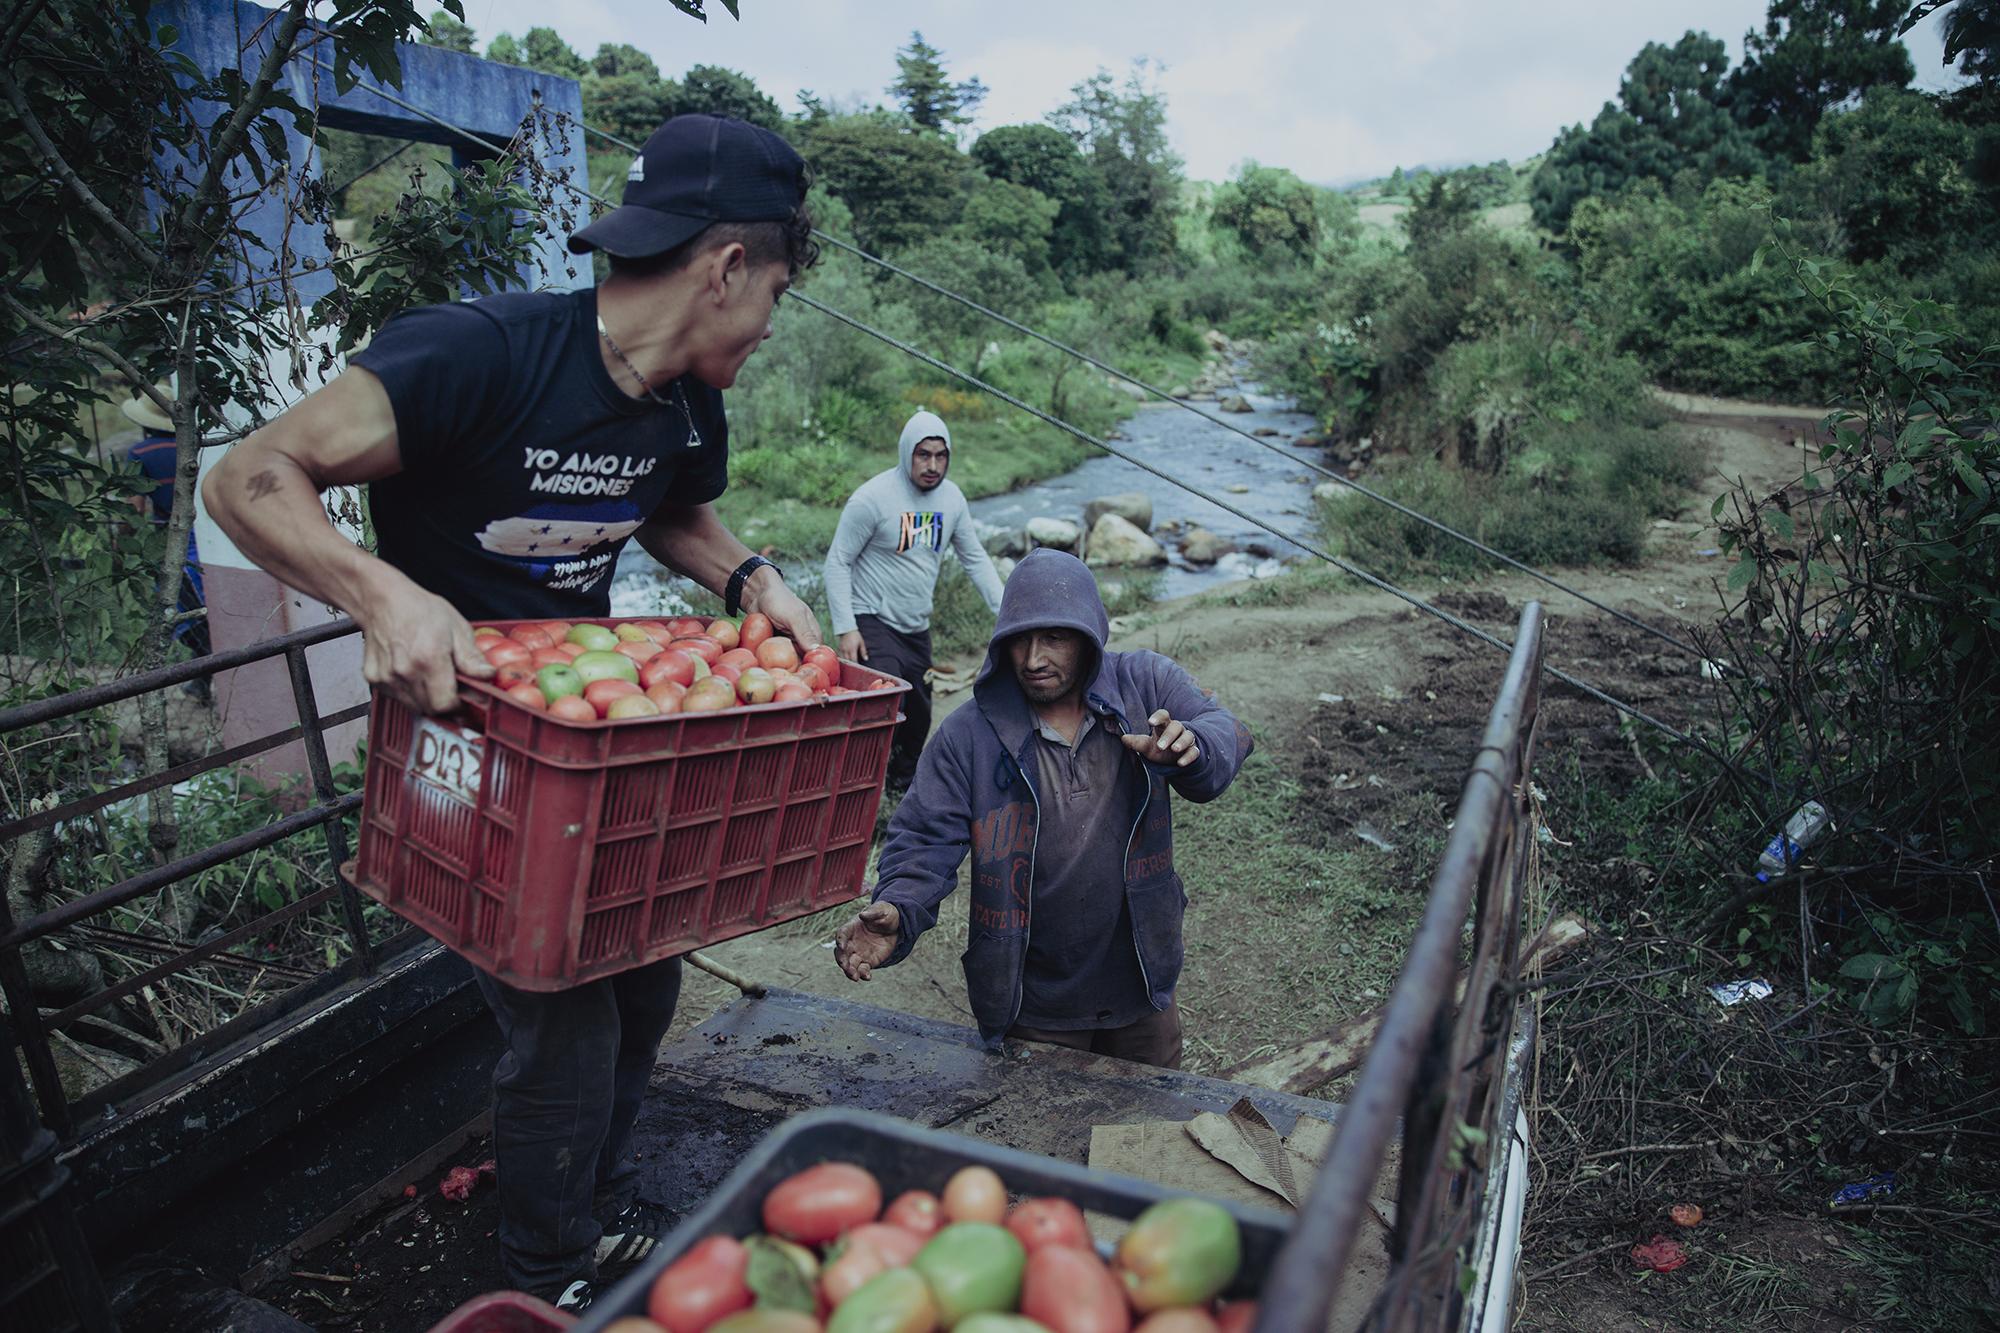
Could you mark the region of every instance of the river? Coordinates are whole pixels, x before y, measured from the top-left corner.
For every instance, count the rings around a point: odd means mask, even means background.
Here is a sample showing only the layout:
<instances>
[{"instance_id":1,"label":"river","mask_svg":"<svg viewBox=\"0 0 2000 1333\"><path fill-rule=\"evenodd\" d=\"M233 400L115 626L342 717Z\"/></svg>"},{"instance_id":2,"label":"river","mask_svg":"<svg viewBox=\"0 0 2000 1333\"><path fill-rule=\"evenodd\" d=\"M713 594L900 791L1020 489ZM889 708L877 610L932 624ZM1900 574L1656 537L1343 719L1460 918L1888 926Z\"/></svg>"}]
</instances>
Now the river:
<instances>
[{"instance_id":1,"label":"river","mask_svg":"<svg viewBox=\"0 0 2000 1333\"><path fill-rule=\"evenodd\" d=\"M1312 486L1323 479L1290 459L1179 408L1156 402L1140 408L1123 423L1113 444L1177 479L1301 538L1312 532ZM1178 519L1184 532L1197 524L1243 547L1254 543L1288 557L1297 553L1269 533L1204 500L1121 459L1103 455L1071 471L1010 492L971 501L971 510L984 535L1021 530L1031 518L1046 516L1080 522L1086 502L1119 492L1143 492L1153 501L1155 526ZM628 544L620 559L612 593L612 614L626 616L671 614L685 608L672 591L672 577L634 543ZM1269 577L1281 568L1277 558L1242 553L1226 556L1210 567L1191 566L1181 559L1175 537L1161 538L1169 553L1158 596L1178 597L1249 577ZM1241 393L1253 410L1223 417L1248 432L1263 428L1280 432L1269 441L1304 459L1319 461L1320 450L1291 447L1290 438L1316 429L1314 419L1250 382L1240 381L1230 392ZM1196 405L1216 414L1214 401ZM1100 571L1100 577L1116 577L1115 571Z\"/></svg>"}]
</instances>

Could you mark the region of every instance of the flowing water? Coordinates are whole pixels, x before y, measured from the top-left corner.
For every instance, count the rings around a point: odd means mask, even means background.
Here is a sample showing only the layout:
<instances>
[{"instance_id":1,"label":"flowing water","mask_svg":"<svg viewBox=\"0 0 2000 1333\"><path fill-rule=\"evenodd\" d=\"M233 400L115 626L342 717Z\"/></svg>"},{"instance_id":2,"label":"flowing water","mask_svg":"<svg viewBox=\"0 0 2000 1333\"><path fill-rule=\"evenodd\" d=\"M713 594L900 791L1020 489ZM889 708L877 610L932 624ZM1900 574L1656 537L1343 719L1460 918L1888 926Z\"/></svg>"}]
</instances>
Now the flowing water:
<instances>
[{"instance_id":1,"label":"flowing water","mask_svg":"<svg viewBox=\"0 0 2000 1333\"><path fill-rule=\"evenodd\" d=\"M1239 550L1210 566L1191 566L1182 559L1176 534L1158 536L1170 556L1159 588L1160 597L1177 597L1246 578L1271 576L1299 552L1280 539L1210 502L1123 460L1101 455L1068 472L1008 493L971 501L971 510L984 535L1021 531L1031 518L1047 516L1080 523L1087 501L1121 492L1142 492L1152 500L1154 527L1178 519L1182 534L1197 525L1235 543ZM1291 534L1309 538L1313 532L1311 487L1324 479L1298 463L1179 408L1157 403L1139 409L1124 422L1112 443L1177 480ZM673 589L675 580L634 543L629 543L620 559L612 596L614 615L667 615L685 609ZM1280 433L1268 440L1302 459L1321 461L1321 450L1292 446L1291 437L1315 430L1315 420L1249 382L1236 385L1252 412L1221 414L1213 401L1196 404L1248 432L1267 427ZM1117 578L1118 570L1099 570L1100 578Z\"/></svg>"}]
</instances>

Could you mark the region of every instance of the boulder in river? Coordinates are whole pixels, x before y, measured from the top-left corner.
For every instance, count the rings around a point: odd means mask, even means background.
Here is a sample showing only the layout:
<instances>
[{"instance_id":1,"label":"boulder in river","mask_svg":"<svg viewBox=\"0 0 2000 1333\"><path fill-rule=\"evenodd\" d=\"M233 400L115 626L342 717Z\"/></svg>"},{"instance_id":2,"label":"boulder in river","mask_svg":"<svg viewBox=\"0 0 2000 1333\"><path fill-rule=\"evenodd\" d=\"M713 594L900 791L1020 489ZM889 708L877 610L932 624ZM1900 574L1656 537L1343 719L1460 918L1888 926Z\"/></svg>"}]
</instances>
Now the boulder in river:
<instances>
[{"instance_id":1,"label":"boulder in river","mask_svg":"<svg viewBox=\"0 0 2000 1333\"><path fill-rule=\"evenodd\" d=\"M1233 413L1250 413L1253 409L1245 397L1240 394L1230 394L1220 400L1218 406L1221 411Z\"/></svg>"},{"instance_id":2,"label":"boulder in river","mask_svg":"<svg viewBox=\"0 0 2000 1333\"><path fill-rule=\"evenodd\" d=\"M1229 349L1229 340L1222 332L1211 327L1203 335L1203 341L1214 353L1226 353Z\"/></svg>"},{"instance_id":3,"label":"boulder in river","mask_svg":"<svg viewBox=\"0 0 2000 1333\"><path fill-rule=\"evenodd\" d=\"M1198 526L1189 531L1182 544L1181 553L1188 564L1203 566L1211 565L1224 555L1230 554L1236 549L1233 542Z\"/></svg>"},{"instance_id":4,"label":"boulder in river","mask_svg":"<svg viewBox=\"0 0 2000 1333\"><path fill-rule=\"evenodd\" d=\"M1143 492L1131 491L1104 496L1090 501L1084 507L1084 528L1093 530L1098 519L1105 513L1115 513L1143 531L1151 531L1153 515L1152 499Z\"/></svg>"},{"instance_id":5,"label":"boulder in river","mask_svg":"<svg viewBox=\"0 0 2000 1333\"><path fill-rule=\"evenodd\" d=\"M1035 547L1047 547L1074 553L1082 536L1081 529L1073 522L1048 516L1038 516L1027 523L1025 533L1028 543Z\"/></svg>"},{"instance_id":6,"label":"boulder in river","mask_svg":"<svg viewBox=\"0 0 2000 1333\"><path fill-rule=\"evenodd\" d=\"M1262 426L1254 429L1253 433L1255 436L1267 438L1280 436L1283 433L1274 427Z\"/></svg>"},{"instance_id":7,"label":"boulder in river","mask_svg":"<svg viewBox=\"0 0 2000 1333\"><path fill-rule=\"evenodd\" d=\"M1106 384L1114 390L1135 401L1143 402L1151 400L1152 396L1145 388L1121 379L1106 376Z\"/></svg>"},{"instance_id":8,"label":"boulder in river","mask_svg":"<svg viewBox=\"0 0 2000 1333\"><path fill-rule=\"evenodd\" d=\"M1151 536L1117 514L1106 512L1099 517L1091 529L1088 542L1088 563L1094 566L1151 566L1167 563L1166 551Z\"/></svg>"}]
</instances>

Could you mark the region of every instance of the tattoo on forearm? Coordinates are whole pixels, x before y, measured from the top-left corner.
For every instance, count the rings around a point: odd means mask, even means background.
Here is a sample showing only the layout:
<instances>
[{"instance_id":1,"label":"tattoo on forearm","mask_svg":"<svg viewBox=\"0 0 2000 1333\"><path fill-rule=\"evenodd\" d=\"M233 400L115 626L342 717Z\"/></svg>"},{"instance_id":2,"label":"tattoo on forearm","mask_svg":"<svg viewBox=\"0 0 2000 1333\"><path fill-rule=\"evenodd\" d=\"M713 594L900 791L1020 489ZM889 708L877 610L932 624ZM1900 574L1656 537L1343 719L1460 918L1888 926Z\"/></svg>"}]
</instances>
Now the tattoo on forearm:
<instances>
[{"instance_id":1,"label":"tattoo on forearm","mask_svg":"<svg viewBox=\"0 0 2000 1333\"><path fill-rule=\"evenodd\" d=\"M263 470L249 478L247 484L249 496L252 500L260 500L278 491L279 483L274 473L268 470Z\"/></svg>"}]
</instances>

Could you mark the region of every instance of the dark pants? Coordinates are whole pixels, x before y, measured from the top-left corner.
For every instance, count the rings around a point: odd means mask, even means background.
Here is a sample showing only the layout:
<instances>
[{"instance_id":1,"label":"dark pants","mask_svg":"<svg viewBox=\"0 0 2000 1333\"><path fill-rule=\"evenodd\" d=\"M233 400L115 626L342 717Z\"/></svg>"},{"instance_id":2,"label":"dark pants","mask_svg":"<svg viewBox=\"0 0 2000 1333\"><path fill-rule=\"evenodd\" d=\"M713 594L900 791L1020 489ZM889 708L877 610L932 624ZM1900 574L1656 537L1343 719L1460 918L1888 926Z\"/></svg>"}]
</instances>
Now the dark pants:
<instances>
[{"instance_id":1,"label":"dark pants","mask_svg":"<svg viewBox=\"0 0 2000 1333\"><path fill-rule=\"evenodd\" d=\"M906 787L911 780L931 727L931 689L923 674L933 664L929 630L910 635L890 627L871 614L858 614L855 622L869 654L865 665L908 681L914 688L903 698L904 721L897 726L892 742L887 778L889 786Z\"/></svg>"},{"instance_id":2,"label":"dark pants","mask_svg":"<svg viewBox=\"0 0 2000 1333\"><path fill-rule=\"evenodd\" d=\"M506 1048L494 1071L494 1137L501 1215L498 1233L505 1279L517 1289L551 1298L577 1278L593 1277L601 1225L631 1203L637 1195L638 1169L630 1154L632 1128L665 1034L673 1017L681 982L680 958L671 958L559 993L522 992L476 970L477 981L499 1024Z\"/></svg>"},{"instance_id":3,"label":"dark pants","mask_svg":"<svg viewBox=\"0 0 2000 1333\"><path fill-rule=\"evenodd\" d=\"M1007 1038L1061 1046L1163 1068L1178 1069L1181 1065L1183 1049L1182 1026L1177 1003L1174 999L1165 1011L1158 1011L1132 1024L1116 1028L1065 1030L1038 1029L1017 1025L1006 1032Z\"/></svg>"}]
</instances>

